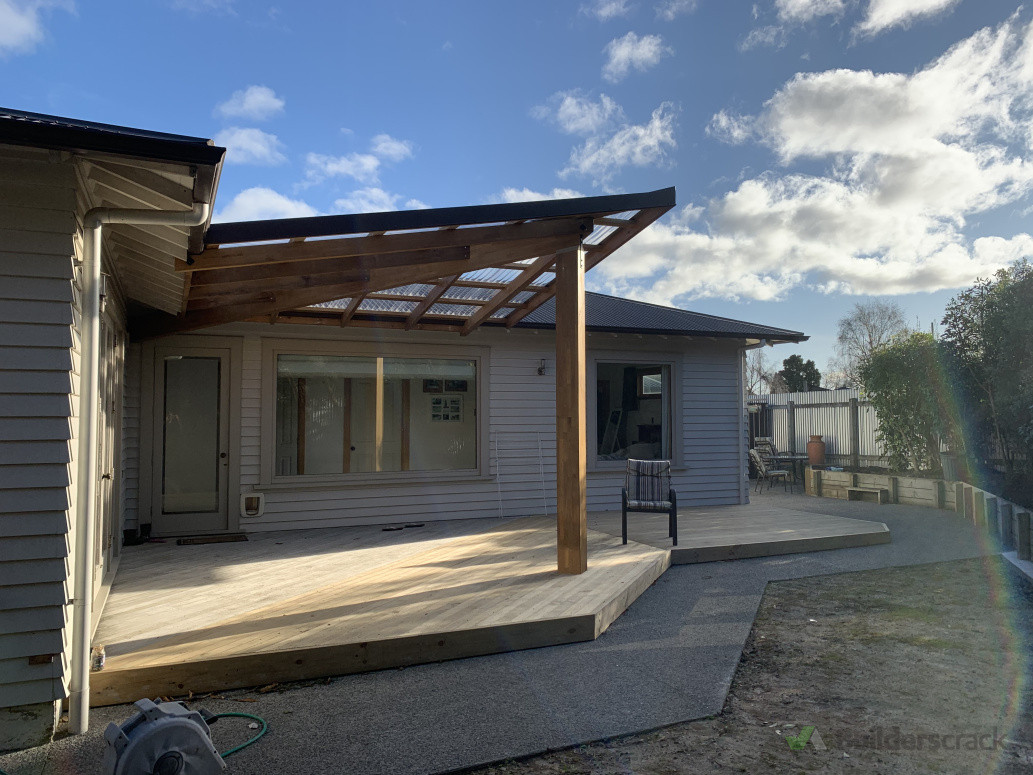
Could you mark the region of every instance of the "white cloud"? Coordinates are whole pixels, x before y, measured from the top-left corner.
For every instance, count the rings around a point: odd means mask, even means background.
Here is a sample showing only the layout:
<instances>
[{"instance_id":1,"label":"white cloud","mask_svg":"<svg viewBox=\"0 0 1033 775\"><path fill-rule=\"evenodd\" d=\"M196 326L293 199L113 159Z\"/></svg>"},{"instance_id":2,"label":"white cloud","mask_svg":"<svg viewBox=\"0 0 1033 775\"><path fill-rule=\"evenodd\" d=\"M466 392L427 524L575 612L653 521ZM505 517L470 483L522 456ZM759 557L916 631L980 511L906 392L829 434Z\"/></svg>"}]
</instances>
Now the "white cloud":
<instances>
[{"instance_id":1,"label":"white cloud","mask_svg":"<svg viewBox=\"0 0 1033 775\"><path fill-rule=\"evenodd\" d=\"M334 205L335 211L345 213L360 213L394 211L398 209L398 202L402 199L402 195L391 193L379 187L368 187L350 192L347 196L335 200ZM406 208L413 209L426 209L428 205L417 199L408 199L405 204Z\"/></svg>"},{"instance_id":2,"label":"white cloud","mask_svg":"<svg viewBox=\"0 0 1033 775\"><path fill-rule=\"evenodd\" d=\"M289 198L271 189L264 187L254 187L245 190L236 195L226 207L217 212L213 219L217 222L227 222L315 216L319 214L317 210L303 201Z\"/></svg>"},{"instance_id":3,"label":"white cloud","mask_svg":"<svg viewBox=\"0 0 1033 775\"><path fill-rule=\"evenodd\" d=\"M624 112L620 105L605 94L600 94L598 101L592 99L578 89L553 94L549 99L547 105L536 106L532 111L532 115L540 119L554 121L562 131L568 134L590 135L599 133L624 120Z\"/></svg>"},{"instance_id":4,"label":"white cloud","mask_svg":"<svg viewBox=\"0 0 1033 775\"><path fill-rule=\"evenodd\" d=\"M413 156L413 145L410 141L400 140L394 138L387 134L379 134L372 139L371 146L372 153L378 157L397 162Z\"/></svg>"},{"instance_id":5,"label":"white cloud","mask_svg":"<svg viewBox=\"0 0 1033 775\"><path fill-rule=\"evenodd\" d=\"M234 4L234 0L172 0L172 7L178 10L184 10L193 13L211 12L222 14L235 14Z\"/></svg>"},{"instance_id":6,"label":"white cloud","mask_svg":"<svg viewBox=\"0 0 1033 775\"><path fill-rule=\"evenodd\" d=\"M597 17L600 21L607 21L611 19L627 15L631 9L626 0L594 0L594 2L581 6L581 12Z\"/></svg>"},{"instance_id":7,"label":"white cloud","mask_svg":"<svg viewBox=\"0 0 1033 775\"><path fill-rule=\"evenodd\" d=\"M706 133L710 136L731 144L741 144L753 135L753 117L734 115L722 109L712 117L706 128Z\"/></svg>"},{"instance_id":8,"label":"white cloud","mask_svg":"<svg viewBox=\"0 0 1033 775\"><path fill-rule=\"evenodd\" d=\"M405 202L405 209L429 209L430 205L416 198L411 198Z\"/></svg>"},{"instance_id":9,"label":"white cloud","mask_svg":"<svg viewBox=\"0 0 1033 775\"><path fill-rule=\"evenodd\" d=\"M350 177L361 183L367 183L374 184L379 182L380 159L372 154L358 153L352 153L341 156L332 156L312 153L306 155L306 179L309 184L319 183L327 178L341 176Z\"/></svg>"},{"instance_id":10,"label":"white cloud","mask_svg":"<svg viewBox=\"0 0 1033 775\"><path fill-rule=\"evenodd\" d=\"M697 5L697 0L665 0L656 6L656 13L657 17L666 21L672 21L680 15L695 12Z\"/></svg>"},{"instance_id":11,"label":"white cloud","mask_svg":"<svg viewBox=\"0 0 1033 775\"><path fill-rule=\"evenodd\" d=\"M568 165L559 173L564 177L573 174L588 176L598 185L608 186L614 174L626 166L654 166L666 163L668 151L678 147L674 137L675 125L675 112L673 104L665 102L656 109L647 123L639 125L624 125L611 135L590 137L584 144L573 149Z\"/></svg>"},{"instance_id":12,"label":"white cloud","mask_svg":"<svg viewBox=\"0 0 1033 775\"><path fill-rule=\"evenodd\" d=\"M664 55L672 53L670 48L664 46L660 35L645 35L640 37L633 32L629 32L622 37L610 41L604 49L607 59L602 69L602 75L606 80L616 83L623 79L633 69L643 72L656 65Z\"/></svg>"},{"instance_id":13,"label":"white cloud","mask_svg":"<svg viewBox=\"0 0 1033 775\"><path fill-rule=\"evenodd\" d=\"M596 272L605 289L665 304L697 297L773 299L802 284L827 293L900 294L962 287L1018 258L1033 255L1033 236L1023 233L1006 237L965 231L983 213L1027 203L1033 195L1033 142L1028 129L1033 117L1033 27L1020 27L1015 18L996 29L986 29L959 43L923 69L910 74L880 74L843 70L797 75L775 93L755 120L756 135L787 164L800 158L825 168L815 173L771 172L742 182L735 189L710 201L704 212L686 211L681 218L652 226L626 247L624 262L603 262Z\"/></svg>"},{"instance_id":14,"label":"white cloud","mask_svg":"<svg viewBox=\"0 0 1033 775\"><path fill-rule=\"evenodd\" d=\"M235 91L228 100L217 105L214 112L218 116L225 118L243 118L256 121L266 120L282 112L285 104L285 100L277 96L273 90L266 86L252 85L242 90Z\"/></svg>"},{"instance_id":15,"label":"white cloud","mask_svg":"<svg viewBox=\"0 0 1033 775\"><path fill-rule=\"evenodd\" d=\"M507 187L497 196L492 201L504 203L538 201L584 197L582 193L576 190L557 187L548 192L541 192L526 188Z\"/></svg>"},{"instance_id":16,"label":"white cloud","mask_svg":"<svg viewBox=\"0 0 1033 775\"><path fill-rule=\"evenodd\" d=\"M907 26L917 19L942 13L952 8L960 0L870 0L866 16L856 29L859 33L873 35L896 26Z\"/></svg>"},{"instance_id":17,"label":"white cloud","mask_svg":"<svg viewBox=\"0 0 1033 775\"><path fill-rule=\"evenodd\" d=\"M0 56L7 56L32 52L45 36L42 14L56 8L74 12L74 5L70 2L62 2L58 0L0 0Z\"/></svg>"},{"instance_id":18,"label":"white cloud","mask_svg":"<svg viewBox=\"0 0 1033 775\"><path fill-rule=\"evenodd\" d=\"M776 0L775 5L779 19L784 22L799 23L806 23L816 18L827 15L840 15L847 9L843 0Z\"/></svg>"},{"instance_id":19,"label":"white cloud","mask_svg":"<svg viewBox=\"0 0 1033 775\"><path fill-rule=\"evenodd\" d=\"M778 48L785 46L786 34L786 30L784 26L774 25L769 25L752 29L739 45L740 50L745 51L758 47L767 46Z\"/></svg>"},{"instance_id":20,"label":"white cloud","mask_svg":"<svg viewBox=\"0 0 1033 775\"><path fill-rule=\"evenodd\" d=\"M378 184L381 165L384 160L396 162L411 158L414 153L413 142L397 139L383 132L372 138L369 154L355 152L339 156L310 153L306 155L306 186L317 184L328 178L337 177L350 177L361 183L372 185Z\"/></svg>"},{"instance_id":21,"label":"white cloud","mask_svg":"<svg viewBox=\"0 0 1033 775\"><path fill-rule=\"evenodd\" d=\"M276 136L254 128L229 127L216 134L214 141L217 145L227 147L227 162L234 163L273 166L283 163L288 159L282 152L283 146Z\"/></svg>"}]
</instances>

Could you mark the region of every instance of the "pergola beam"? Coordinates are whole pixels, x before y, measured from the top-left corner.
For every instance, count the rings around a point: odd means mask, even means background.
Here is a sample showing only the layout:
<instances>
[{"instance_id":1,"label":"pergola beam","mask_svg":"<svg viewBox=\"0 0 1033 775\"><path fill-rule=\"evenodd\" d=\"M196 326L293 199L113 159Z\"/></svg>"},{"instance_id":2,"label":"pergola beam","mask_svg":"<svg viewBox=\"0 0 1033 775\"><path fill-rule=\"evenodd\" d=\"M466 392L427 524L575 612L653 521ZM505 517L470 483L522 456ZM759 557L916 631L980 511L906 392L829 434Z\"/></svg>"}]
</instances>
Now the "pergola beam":
<instances>
[{"instance_id":1,"label":"pergola beam","mask_svg":"<svg viewBox=\"0 0 1033 775\"><path fill-rule=\"evenodd\" d=\"M478 227L440 231L394 233L375 236L312 240L285 243L209 248L195 258L192 264L177 262L177 270L200 272L301 261L335 259L409 251L468 246L487 246L493 243L543 239L565 236L582 236L586 219L551 219L510 225Z\"/></svg>"}]
</instances>

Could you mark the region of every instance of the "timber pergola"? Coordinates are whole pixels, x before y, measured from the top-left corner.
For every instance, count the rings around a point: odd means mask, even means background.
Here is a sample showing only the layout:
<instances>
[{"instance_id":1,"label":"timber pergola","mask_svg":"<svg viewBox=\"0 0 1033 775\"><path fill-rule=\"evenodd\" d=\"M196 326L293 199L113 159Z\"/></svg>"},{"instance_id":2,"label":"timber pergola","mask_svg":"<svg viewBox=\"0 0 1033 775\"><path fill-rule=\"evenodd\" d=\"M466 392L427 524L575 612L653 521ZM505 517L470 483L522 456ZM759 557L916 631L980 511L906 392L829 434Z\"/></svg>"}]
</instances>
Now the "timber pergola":
<instances>
[{"instance_id":1,"label":"timber pergola","mask_svg":"<svg viewBox=\"0 0 1033 775\"><path fill-rule=\"evenodd\" d=\"M586 471L585 273L675 206L675 189L669 188L645 193L506 204L218 224L209 227L202 252L175 263L185 280L181 314L150 313L132 322L134 337L149 338L243 321L450 331L466 336L480 327L511 327L555 295L556 299L556 349L558 567L561 573L581 573L587 568Z\"/></svg>"}]
</instances>

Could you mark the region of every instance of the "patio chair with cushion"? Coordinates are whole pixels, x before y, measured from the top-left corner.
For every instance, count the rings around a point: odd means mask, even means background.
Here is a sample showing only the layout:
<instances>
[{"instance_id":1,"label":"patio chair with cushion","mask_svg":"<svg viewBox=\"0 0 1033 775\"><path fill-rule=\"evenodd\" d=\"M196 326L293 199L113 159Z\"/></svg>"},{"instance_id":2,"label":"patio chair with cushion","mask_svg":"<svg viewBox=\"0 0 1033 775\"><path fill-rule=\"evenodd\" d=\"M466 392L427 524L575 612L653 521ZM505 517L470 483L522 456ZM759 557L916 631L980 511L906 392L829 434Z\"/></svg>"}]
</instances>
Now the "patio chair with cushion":
<instances>
[{"instance_id":1,"label":"patio chair with cushion","mask_svg":"<svg viewBox=\"0 0 1033 775\"><path fill-rule=\"evenodd\" d=\"M628 525L627 516L629 512L656 513L667 513L669 517L669 535L672 539L673 545L677 547L677 508L676 493L671 486L671 462L663 460L643 460L627 459L627 465L625 486L622 490L622 542L627 545L628 537Z\"/></svg>"},{"instance_id":2,"label":"patio chair with cushion","mask_svg":"<svg viewBox=\"0 0 1033 775\"><path fill-rule=\"evenodd\" d=\"M756 490L758 492L764 480L768 481L770 490L774 482L779 479L783 480L784 489L787 489L790 473L788 470L777 469L770 467L769 463L760 453L757 449L749 449L749 455L757 473L757 485Z\"/></svg>"},{"instance_id":3,"label":"patio chair with cushion","mask_svg":"<svg viewBox=\"0 0 1033 775\"><path fill-rule=\"evenodd\" d=\"M778 453L772 437L763 437L757 436L754 441L754 447L764 460L767 462Z\"/></svg>"}]
</instances>

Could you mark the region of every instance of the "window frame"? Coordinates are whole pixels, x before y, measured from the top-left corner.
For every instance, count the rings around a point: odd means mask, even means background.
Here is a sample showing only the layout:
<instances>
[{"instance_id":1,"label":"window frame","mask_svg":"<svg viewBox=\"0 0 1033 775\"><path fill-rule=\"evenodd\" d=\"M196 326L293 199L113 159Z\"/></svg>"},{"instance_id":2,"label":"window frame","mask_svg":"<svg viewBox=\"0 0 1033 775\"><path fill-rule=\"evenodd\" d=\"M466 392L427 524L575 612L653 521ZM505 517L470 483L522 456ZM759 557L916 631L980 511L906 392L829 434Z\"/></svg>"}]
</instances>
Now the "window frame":
<instances>
[{"instance_id":1,"label":"window frame","mask_svg":"<svg viewBox=\"0 0 1033 775\"><path fill-rule=\"evenodd\" d=\"M683 469L682 408L682 384L681 375L683 359L681 355L669 352L635 353L621 350L605 351L591 352L588 373L589 384L587 400L588 425L587 432L587 462L589 471L626 471L626 460L601 460L598 456L598 430L597 426L598 406L597 384L600 364L635 365L668 367L670 376L670 459L673 469ZM636 379L636 393L639 387L640 379Z\"/></svg>"},{"instance_id":2,"label":"window frame","mask_svg":"<svg viewBox=\"0 0 1033 775\"><path fill-rule=\"evenodd\" d=\"M270 489L283 489L342 487L378 484L456 481L488 478L489 467L488 372L489 348L471 347L430 346L400 343L282 339L263 339L261 379L262 388L261 411L260 487ZM323 356L426 359L430 358L475 361L475 385L477 393L475 401L477 423L475 435L477 441L476 468L430 471L394 471L290 475L275 474L277 359L280 354Z\"/></svg>"}]
</instances>

